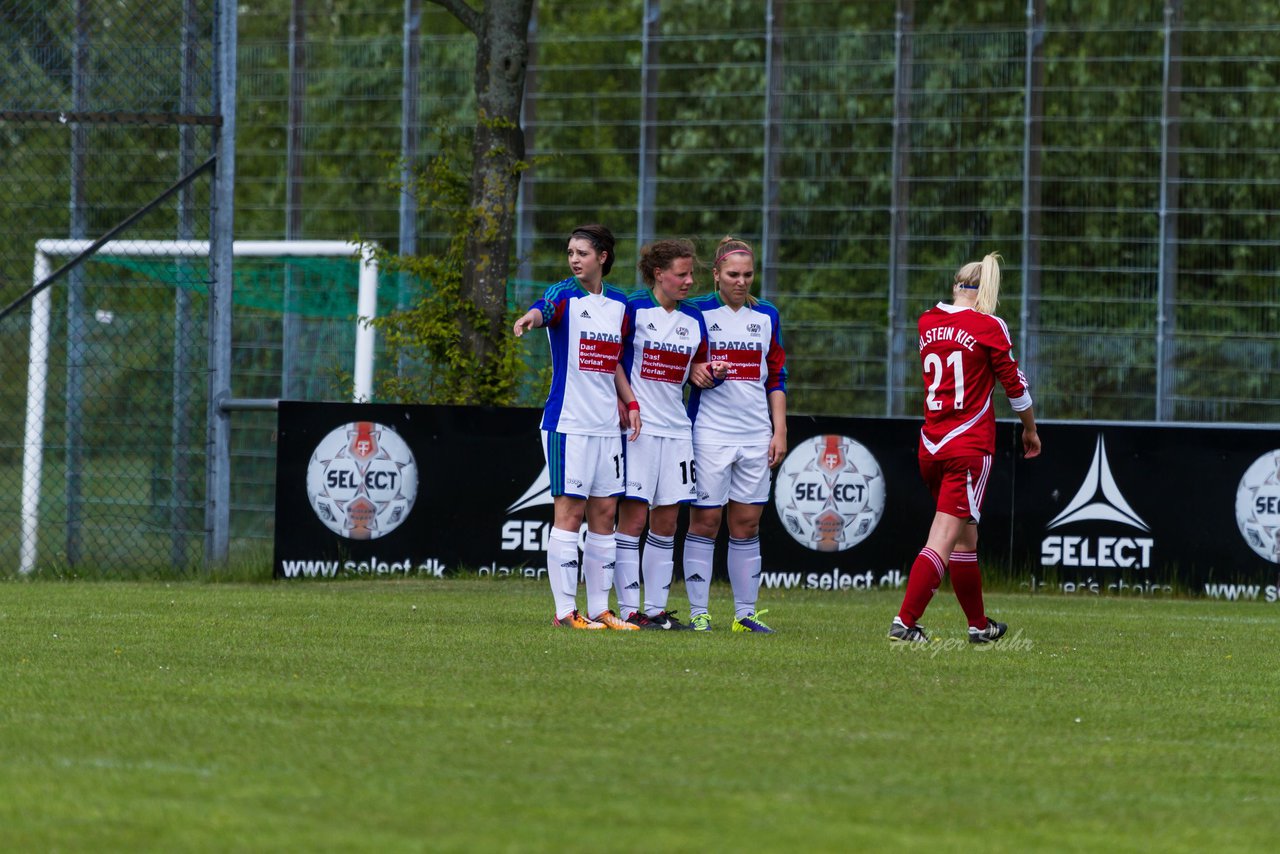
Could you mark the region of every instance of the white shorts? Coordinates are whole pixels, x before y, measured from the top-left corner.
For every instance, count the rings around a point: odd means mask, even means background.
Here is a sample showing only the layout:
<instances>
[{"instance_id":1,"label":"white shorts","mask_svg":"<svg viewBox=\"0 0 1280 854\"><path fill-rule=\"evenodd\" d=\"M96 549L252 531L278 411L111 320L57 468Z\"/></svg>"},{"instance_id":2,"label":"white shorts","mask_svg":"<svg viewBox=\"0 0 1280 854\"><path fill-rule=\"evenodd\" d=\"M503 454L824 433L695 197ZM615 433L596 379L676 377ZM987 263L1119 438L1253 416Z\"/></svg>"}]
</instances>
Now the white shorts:
<instances>
[{"instance_id":1,"label":"white shorts","mask_svg":"<svg viewBox=\"0 0 1280 854\"><path fill-rule=\"evenodd\" d=\"M619 436L590 436L544 431L542 433L544 454L547 463L552 497L565 495L578 498L616 496L623 493L624 459Z\"/></svg>"},{"instance_id":2,"label":"white shorts","mask_svg":"<svg viewBox=\"0 0 1280 854\"><path fill-rule=\"evenodd\" d=\"M633 442L624 441L625 455L625 494L627 498L641 500L658 507L690 502L696 499L696 473L691 439L654 436L643 433Z\"/></svg>"},{"instance_id":3,"label":"white shorts","mask_svg":"<svg viewBox=\"0 0 1280 854\"><path fill-rule=\"evenodd\" d=\"M697 496L693 506L704 507L723 507L730 500L744 504L764 504L768 502L770 487L770 470L768 464L768 443L749 445L726 445L706 443L695 443L694 448L697 465Z\"/></svg>"}]
</instances>

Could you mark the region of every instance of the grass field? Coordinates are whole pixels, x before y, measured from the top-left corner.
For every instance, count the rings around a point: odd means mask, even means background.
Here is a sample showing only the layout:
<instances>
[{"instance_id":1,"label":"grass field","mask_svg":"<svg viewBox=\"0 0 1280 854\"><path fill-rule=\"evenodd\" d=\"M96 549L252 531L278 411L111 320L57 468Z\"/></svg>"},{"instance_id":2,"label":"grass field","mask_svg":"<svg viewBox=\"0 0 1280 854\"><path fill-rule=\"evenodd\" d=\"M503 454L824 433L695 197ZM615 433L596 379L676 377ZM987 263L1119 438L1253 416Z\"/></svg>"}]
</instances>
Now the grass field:
<instances>
[{"instance_id":1,"label":"grass field","mask_svg":"<svg viewBox=\"0 0 1280 854\"><path fill-rule=\"evenodd\" d=\"M6 582L1 585L0 849L9 850L569 850L608 849L801 851L1038 850L1138 851L1273 850L1280 821L1280 615L1268 604L990 595L988 611L1011 624L1010 637L993 647L969 647L960 610L945 591L926 614L936 640L926 648L892 647L883 636L901 594L766 593L775 636L731 634L727 586L713 589L714 633L587 633L549 628L550 595L541 581L468 579L276 584Z\"/></svg>"}]
</instances>

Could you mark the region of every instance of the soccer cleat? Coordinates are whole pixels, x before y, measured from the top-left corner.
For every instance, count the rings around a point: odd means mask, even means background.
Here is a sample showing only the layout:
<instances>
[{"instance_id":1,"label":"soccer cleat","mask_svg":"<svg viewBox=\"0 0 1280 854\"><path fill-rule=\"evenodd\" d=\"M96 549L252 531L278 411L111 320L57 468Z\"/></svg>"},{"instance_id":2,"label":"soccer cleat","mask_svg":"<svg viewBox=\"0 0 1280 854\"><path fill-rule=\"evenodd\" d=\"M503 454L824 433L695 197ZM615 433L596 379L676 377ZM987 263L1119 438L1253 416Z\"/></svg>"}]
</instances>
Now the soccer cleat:
<instances>
[{"instance_id":1,"label":"soccer cleat","mask_svg":"<svg viewBox=\"0 0 1280 854\"><path fill-rule=\"evenodd\" d=\"M987 617L987 626L983 629L978 629L971 627L968 629L969 641L976 644L996 642L1007 632L1007 624L999 623Z\"/></svg>"},{"instance_id":2,"label":"soccer cleat","mask_svg":"<svg viewBox=\"0 0 1280 854\"><path fill-rule=\"evenodd\" d=\"M592 620L611 630L617 630L634 631L641 630L639 626L623 620L618 617L612 610L605 610L600 614L592 618Z\"/></svg>"},{"instance_id":3,"label":"soccer cleat","mask_svg":"<svg viewBox=\"0 0 1280 854\"><path fill-rule=\"evenodd\" d=\"M654 615L648 615L647 618L655 628L666 630L687 630L691 628L678 620L673 613L664 610Z\"/></svg>"},{"instance_id":4,"label":"soccer cleat","mask_svg":"<svg viewBox=\"0 0 1280 854\"><path fill-rule=\"evenodd\" d=\"M657 625L647 616L641 612L637 611L632 611L626 619L626 622L636 626L642 630L659 629L663 627Z\"/></svg>"},{"instance_id":5,"label":"soccer cleat","mask_svg":"<svg viewBox=\"0 0 1280 854\"><path fill-rule=\"evenodd\" d=\"M768 612L766 609L759 612L739 618L735 618L731 628L733 632L741 632L774 633L774 631L759 618Z\"/></svg>"},{"instance_id":6,"label":"soccer cleat","mask_svg":"<svg viewBox=\"0 0 1280 854\"><path fill-rule=\"evenodd\" d=\"M601 630L607 628L604 624L586 618L576 609L564 618L553 618L552 626L576 629L595 630Z\"/></svg>"},{"instance_id":7,"label":"soccer cleat","mask_svg":"<svg viewBox=\"0 0 1280 854\"><path fill-rule=\"evenodd\" d=\"M712 630L711 620L709 614L703 613L692 617L690 628L695 631L708 631Z\"/></svg>"},{"instance_id":8,"label":"soccer cleat","mask_svg":"<svg viewBox=\"0 0 1280 854\"><path fill-rule=\"evenodd\" d=\"M928 638L923 628L919 625L907 627L900 618L895 617L887 636L893 641L913 643L920 642L928 642Z\"/></svg>"}]
</instances>

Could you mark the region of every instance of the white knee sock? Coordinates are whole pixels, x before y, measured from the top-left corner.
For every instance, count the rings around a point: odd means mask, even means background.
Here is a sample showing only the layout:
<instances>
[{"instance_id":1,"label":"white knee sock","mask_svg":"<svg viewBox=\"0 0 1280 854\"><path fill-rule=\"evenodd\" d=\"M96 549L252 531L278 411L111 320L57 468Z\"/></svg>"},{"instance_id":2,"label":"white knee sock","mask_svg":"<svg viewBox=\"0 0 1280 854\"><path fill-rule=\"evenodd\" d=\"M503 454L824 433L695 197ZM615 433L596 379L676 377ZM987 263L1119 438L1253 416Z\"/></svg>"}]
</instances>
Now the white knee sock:
<instances>
[{"instance_id":1,"label":"white knee sock","mask_svg":"<svg viewBox=\"0 0 1280 854\"><path fill-rule=\"evenodd\" d=\"M714 539L688 534L684 540L683 569L687 593L689 600L691 617L708 612L710 584L711 580L715 543Z\"/></svg>"},{"instance_id":2,"label":"white knee sock","mask_svg":"<svg viewBox=\"0 0 1280 854\"><path fill-rule=\"evenodd\" d=\"M760 544L758 535L747 539L735 539L730 537L727 556L728 571L735 601L735 618L755 614L761 568Z\"/></svg>"},{"instance_id":3,"label":"white knee sock","mask_svg":"<svg viewBox=\"0 0 1280 854\"><path fill-rule=\"evenodd\" d=\"M578 532L552 528L550 532L547 547L547 572L554 599L557 619L562 619L576 609L576 595L579 573Z\"/></svg>"},{"instance_id":4,"label":"white knee sock","mask_svg":"<svg viewBox=\"0 0 1280 854\"><path fill-rule=\"evenodd\" d=\"M587 591L587 616L594 618L609 609L609 596L611 591L616 563L616 546L613 534L604 535L587 532L585 540L585 546L583 552L583 573Z\"/></svg>"},{"instance_id":5,"label":"white knee sock","mask_svg":"<svg viewBox=\"0 0 1280 854\"><path fill-rule=\"evenodd\" d=\"M666 610L673 573L674 537L661 537L650 532L647 537L642 559L644 586L645 614L652 616Z\"/></svg>"},{"instance_id":6,"label":"white knee sock","mask_svg":"<svg viewBox=\"0 0 1280 854\"><path fill-rule=\"evenodd\" d=\"M616 563L614 577L614 585L618 606L618 616L625 620L631 613L640 611L640 538L625 534L615 533L616 549Z\"/></svg>"}]
</instances>

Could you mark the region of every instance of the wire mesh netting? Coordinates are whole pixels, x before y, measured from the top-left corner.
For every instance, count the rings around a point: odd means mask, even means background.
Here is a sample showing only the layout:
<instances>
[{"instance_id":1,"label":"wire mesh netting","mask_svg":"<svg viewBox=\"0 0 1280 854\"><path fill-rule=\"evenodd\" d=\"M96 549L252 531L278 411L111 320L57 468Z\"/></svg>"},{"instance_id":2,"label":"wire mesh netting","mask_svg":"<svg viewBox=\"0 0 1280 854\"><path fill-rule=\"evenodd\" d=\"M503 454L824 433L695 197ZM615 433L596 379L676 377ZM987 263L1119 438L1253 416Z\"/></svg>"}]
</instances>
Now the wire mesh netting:
<instances>
[{"instance_id":1,"label":"wire mesh netting","mask_svg":"<svg viewBox=\"0 0 1280 854\"><path fill-rule=\"evenodd\" d=\"M27 571L39 564L93 573L110 567L195 567L203 557L205 414L205 300L191 288L209 278L207 257L173 257L164 284L92 260L71 264L91 242L138 212L138 219L119 238L190 240L207 236L211 201L207 177L173 188L212 154L215 123L212 104L212 1L132 4L84 0L77 2L6 3L0 31L0 205L7 238L0 250L0 295L4 300L4 377L0 384L7 427L0 439L4 532L0 540L2 565ZM27 291L50 278L57 280L34 296Z\"/></svg>"},{"instance_id":2,"label":"wire mesh netting","mask_svg":"<svg viewBox=\"0 0 1280 854\"><path fill-rule=\"evenodd\" d=\"M783 311L792 377L791 410L819 414L915 414L919 409L918 366L910 344L917 314L946 294L960 264L998 250L1005 260L1002 307L1044 417L1258 422L1276 418L1275 345L1276 158L1271 118L1280 96L1271 56L1280 26L1280 3L1098 3L735 2L710 6L685 0L633 0L603 7L571 2L539 4L530 35L533 50L523 115L531 161L520 196L518 304L563 275L562 239L579 221L601 220L620 238L614 280L631 286L637 240L674 235L694 237L706 253L727 233L758 243L764 288ZM471 121L472 37L437 6L421 7L420 67L407 90L399 9L305 16L305 74L290 88L289 9L256 7L242 19L242 113L241 154L280 199L291 96L308 140L301 166L307 236L361 235L395 248L404 234L394 186L408 94L420 123L419 159L439 150L449 130L464 136ZM241 228L277 235L283 211L246 186L240 197ZM411 224L418 250L439 245L442 219L426 209Z\"/></svg>"}]
</instances>

